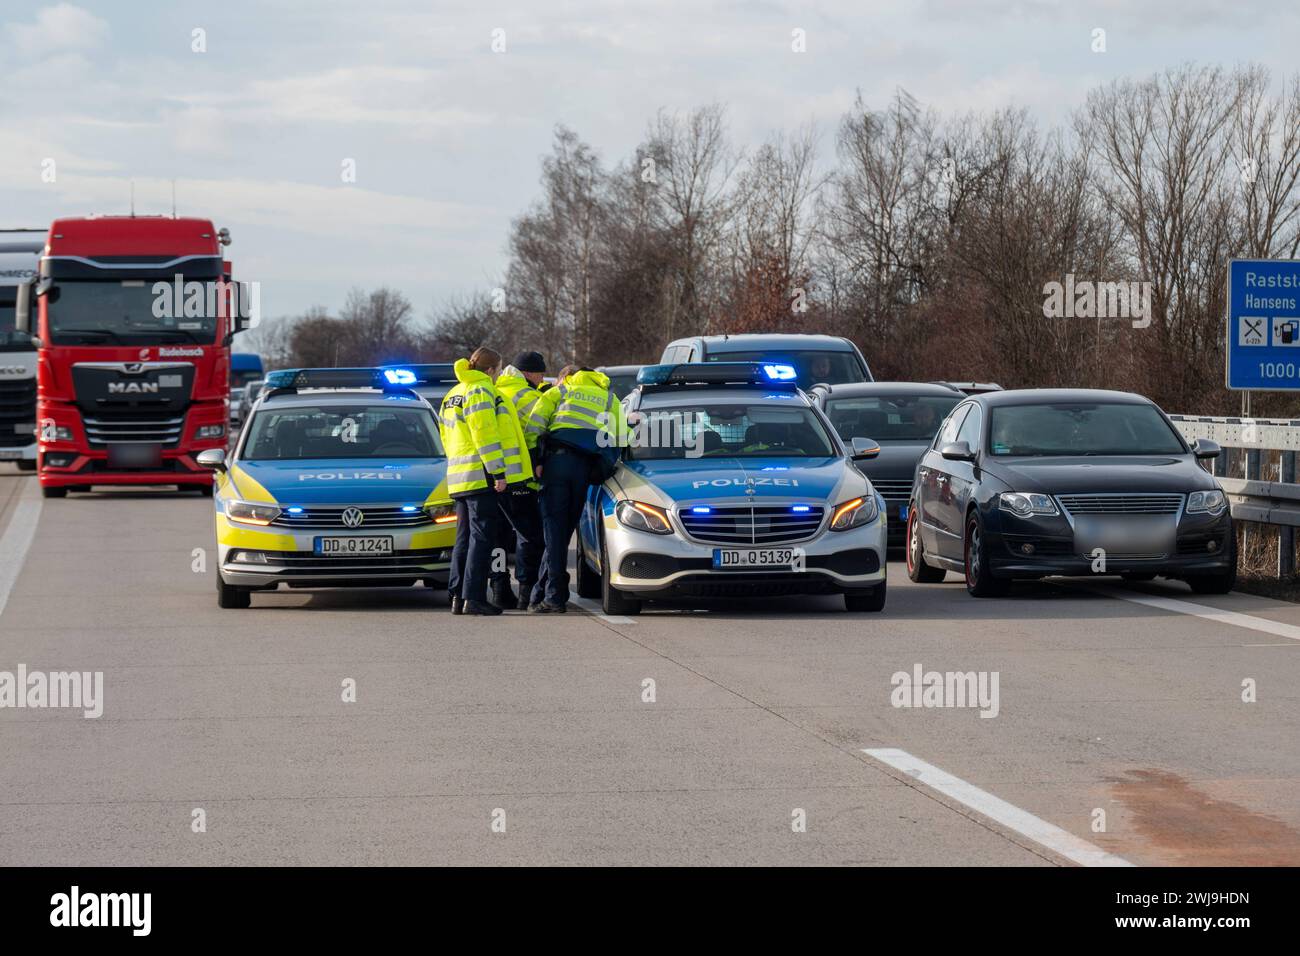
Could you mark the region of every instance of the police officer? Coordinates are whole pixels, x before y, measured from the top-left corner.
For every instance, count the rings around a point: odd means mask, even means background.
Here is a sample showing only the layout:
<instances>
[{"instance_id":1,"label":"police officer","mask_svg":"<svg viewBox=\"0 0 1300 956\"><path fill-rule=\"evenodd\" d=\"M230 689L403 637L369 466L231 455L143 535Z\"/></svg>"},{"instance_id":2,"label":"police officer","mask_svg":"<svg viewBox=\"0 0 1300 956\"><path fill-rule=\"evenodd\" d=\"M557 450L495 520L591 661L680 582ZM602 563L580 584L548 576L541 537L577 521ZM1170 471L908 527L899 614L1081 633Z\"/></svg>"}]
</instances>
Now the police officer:
<instances>
[{"instance_id":1,"label":"police officer","mask_svg":"<svg viewBox=\"0 0 1300 956\"><path fill-rule=\"evenodd\" d=\"M448 463L446 488L456 505L457 531L449 578L453 614L496 615L503 609L487 601L488 580L503 513L497 497L506 494L510 483L525 482L532 478L532 464L512 406L492 385L501 363L500 353L482 346L467 359L456 360L454 368L458 382L442 400L440 425Z\"/></svg>"},{"instance_id":2,"label":"police officer","mask_svg":"<svg viewBox=\"0 0 1300 956\"><path fill-rule=\"evenodd\" d=\"M513 535L515 558L515 576L520 588L516 606L522 611L543 600L544 588L538 588L544 545L544 538L538 494L539 484L535 476L530 481L510 484L509 493L500 499ZM536 452L539 439L547 432L556 407L544 398L541 390L546 370L544 357L538 352L522 352L496 379L496 388L514 407L527 449L533 462L541 461ZM510 595L508 577L500 580L493 576L492 589L494 602L505 608L505 598Z\"/></svg>"},{"instance_id":3,"label":"police officer","mask_svg":"<svg viewBox=\"0 0 1300 956\"><path fill-rule=\"evenodd\" d=\"M621 403L609 387L608 376L583 366L566 375L556 387L544 393L543 399L552 405L549 428L540 441L544 464L542 473L540 503L545 543L543 576L545 580L544 593L529 609L536 613L565 613L569 597L567 564L569 544L580 518L589 486L599 475L601 462L612 458L625 439L626 427Z\"/></svg>"}]
</instances>

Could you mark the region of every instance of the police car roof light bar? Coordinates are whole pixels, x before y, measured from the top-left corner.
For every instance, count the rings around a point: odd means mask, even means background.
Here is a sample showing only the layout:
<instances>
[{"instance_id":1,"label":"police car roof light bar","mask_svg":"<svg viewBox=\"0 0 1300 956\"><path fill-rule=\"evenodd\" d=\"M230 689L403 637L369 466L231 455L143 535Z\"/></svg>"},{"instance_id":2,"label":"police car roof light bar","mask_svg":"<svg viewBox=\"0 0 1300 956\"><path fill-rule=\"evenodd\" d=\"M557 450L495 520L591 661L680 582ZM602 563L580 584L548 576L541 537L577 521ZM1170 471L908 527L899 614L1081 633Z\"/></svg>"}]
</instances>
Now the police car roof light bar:
<instances>
[{"instance_id":1,"label":"police car roof light bar","mask_svg":"<svg viewBox=\"0 0 1300 956\"><path fill-rule=\"evenodd\" d=\"M443 383L454 383L458 381L455 374L454 365L450 363L422 363L384 366L379 369L391 384L397 384L388 376L389 372L403 373L408 372L413 376L410 380L399 383L407 386ZM402 375L398 377L407 378Z\"/></svg>"},{"instance_id":2,"label":"police car roof light bar","mask_svg":"<svg viewBox=\"0 0 1300 956\"><path fill-rule=\"evenodd\" d=\"M711 386L751 387L793 389L797 387L797 373L792 365L777 363L747 362L718 362L669 365L652 365L643 367L638 374L637 381L646 392L689 386L704 387Z\"/></svg>"},{"instance_id":3,"label":"police car roof light bar","mask_svg":"<svg viewBox=\"0 0 1300 956\"><path fill-rule=\"evenodd\" d=\"M264 393L269 394L284 394L306 389L381 389L399 391L408 391L418 378L413 371L396 367L381 369L364 367L360 368L307 368L274 370L265 375Z\"/></svg>"}]
</instances>

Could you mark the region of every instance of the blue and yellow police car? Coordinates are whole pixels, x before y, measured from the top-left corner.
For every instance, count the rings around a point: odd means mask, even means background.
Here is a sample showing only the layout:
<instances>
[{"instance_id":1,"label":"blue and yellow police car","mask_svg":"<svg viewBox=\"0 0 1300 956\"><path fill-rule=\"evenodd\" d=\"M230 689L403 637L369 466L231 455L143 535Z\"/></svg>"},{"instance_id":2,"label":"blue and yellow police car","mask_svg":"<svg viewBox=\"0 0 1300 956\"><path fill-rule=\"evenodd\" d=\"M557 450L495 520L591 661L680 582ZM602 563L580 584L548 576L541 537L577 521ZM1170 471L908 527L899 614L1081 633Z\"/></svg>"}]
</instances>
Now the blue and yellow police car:
<instances>
[{"instance_id":1,"label":"blue and yellow police car","mask_svg":"<svg viewBox=\"0 0 1300 956\"><path fill-rule=\"evenodd\" d=\"M290 588L409 586L445 587L455 535L455 513L445 493L446 460L432 406L414 391L420 379L412 370L392 367L380 369L291 369L268 372L265 387L230 455L219 449L202 452L197 461L216 471L214 502L218 563L216 581L219 607L249 608L251 592Z\"/></svg>"},{"instance_id":2,"label":"blue and yellow police car","mask_svg":"<svg viewBox=\"0 0 1300 956\"><path fill-rule=\"evenodd\" d=\"M590 494L579 526L576 586L580 597L600 598L606 614L636 614L646 599L841 594L849 611L882 611L886 595L886 520L881 497L853 463L879 454L879 447L866 439L842 440L815 404L796 386L797 370L783 363L718 363L644 367L624 404L629 429L615 474Z\"/></svg>"}]
</instances>

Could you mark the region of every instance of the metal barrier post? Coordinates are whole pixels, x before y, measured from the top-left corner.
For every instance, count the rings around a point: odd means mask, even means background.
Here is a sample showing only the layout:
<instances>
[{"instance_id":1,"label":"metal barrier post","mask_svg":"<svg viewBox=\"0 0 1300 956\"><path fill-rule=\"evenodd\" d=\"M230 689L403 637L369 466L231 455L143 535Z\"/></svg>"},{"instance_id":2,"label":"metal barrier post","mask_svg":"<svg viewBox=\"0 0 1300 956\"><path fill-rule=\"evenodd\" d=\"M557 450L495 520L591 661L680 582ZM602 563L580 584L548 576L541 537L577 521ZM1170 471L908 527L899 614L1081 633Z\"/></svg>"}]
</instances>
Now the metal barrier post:
<instances>
[{"instance_id":1,"label":"metal barrier post","mask_svg":"<svg viewBox=\"0 0 1300 956\"><path fill-rule=\"evenodd\" d=\"M1260 473L1261 453L1259 449L1249 449L1246 454L1245 479L1249 481L1256 481L1260 480Z\"/></svg>"},{"instance_id":2,"label":"metal barrier post","mask_svg":"<svg viewBox=\"0 0 1300 956\"><path fill-rule=\"evenodd\" d=\"M1279 525L1278 562L1278 575L1280 579L1285 580L1292 578L1295 572L1295 555L1294 528L1284 525ZM1296 452L1284 450L1281 454L1279 479L1281 483L1290 484L1295 482L1296 472Z\"/></svg>"}]
</instances>

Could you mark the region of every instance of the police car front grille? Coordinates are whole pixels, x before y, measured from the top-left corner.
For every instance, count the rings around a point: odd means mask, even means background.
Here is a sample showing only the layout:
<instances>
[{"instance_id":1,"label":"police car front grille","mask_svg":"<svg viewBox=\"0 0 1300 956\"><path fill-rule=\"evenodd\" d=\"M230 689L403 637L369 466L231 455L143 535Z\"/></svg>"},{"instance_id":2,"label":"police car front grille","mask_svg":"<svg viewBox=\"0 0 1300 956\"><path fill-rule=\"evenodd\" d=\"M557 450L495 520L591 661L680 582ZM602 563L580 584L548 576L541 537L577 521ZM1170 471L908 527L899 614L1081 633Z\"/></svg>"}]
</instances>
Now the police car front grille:
<instances>
[{"instance_id":1,"label":"police car front grille","mask_svg":"<svg viewBox=\"0 0 1300 956\"><path fill-rule=\"evenodd\" d=\"M881 479L871 478L872 486L888 501L904 503L909 500L912 488L912 482L911 478L897 479Z\"/></svg>"},{"instance_id":2,"label":"police car front grille","mask_svg":"<svg viewBox=\"0 0 1300 956\"><path fill-rule=\"evenodd\" d=\"M793 512L790 505L780 506L744 506L728 507L710 506L709 513L695 513L688 506L679 510L679 517L687 533L696 540L730 545L765 545L799 541L813 536L821 526L824 510L821 506L811 506L807 512Z\"/></svg>"},{"instance_id":3,"label":"police car front grille","mask_svg":"<svg viewBox=\"0 0 1300 956\"><path fill-rule=\"evenodd\" d=\"M159 444L165 447L174 447L179 441L184 424L184 416L160 418L155 416L143 417L135 415L114 415L99 417L87 417L83 419L88 443L91 447L100 448L119 443L140 443Z\"/></svg>"},{"instance_id":4,"label":"police car front grille","mask_svg":"<svg viewBox=\"0 0 1300 956\"><path fill-rule=\"evenodd\" d=\"M276 526L309 530L343 530L363 532L368 530L401 529L420 527L432 524L432 520L425 511L404 512L400 507L364 507L359 509L363 514L362 524L355 526L345 525L343 519L344 507L329 508L323 507L314 507L295 513L284 511L271 523Z\"/></svg>"}]
</instances>

